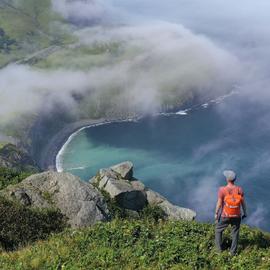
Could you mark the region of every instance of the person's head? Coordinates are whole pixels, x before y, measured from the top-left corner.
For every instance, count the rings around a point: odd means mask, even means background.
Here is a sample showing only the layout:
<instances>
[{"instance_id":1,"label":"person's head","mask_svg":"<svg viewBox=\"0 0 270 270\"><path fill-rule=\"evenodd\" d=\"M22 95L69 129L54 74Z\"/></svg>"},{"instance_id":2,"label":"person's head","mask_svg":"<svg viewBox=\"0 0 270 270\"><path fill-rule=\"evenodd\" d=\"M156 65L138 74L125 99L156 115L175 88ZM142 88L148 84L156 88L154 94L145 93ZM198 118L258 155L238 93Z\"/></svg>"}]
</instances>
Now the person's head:
<instances>
[{"instance_id":1,"label":"person's head","mask_svg":"<svg viewBox=\"0 0 270 270\"><path fill-rule=\"evenodd\" d=\"M226 178L226 181L229 183L234 183L236 179L236 173L234 171L230 170L225 170L223 173Z\"/></svg>"}]
</instances>

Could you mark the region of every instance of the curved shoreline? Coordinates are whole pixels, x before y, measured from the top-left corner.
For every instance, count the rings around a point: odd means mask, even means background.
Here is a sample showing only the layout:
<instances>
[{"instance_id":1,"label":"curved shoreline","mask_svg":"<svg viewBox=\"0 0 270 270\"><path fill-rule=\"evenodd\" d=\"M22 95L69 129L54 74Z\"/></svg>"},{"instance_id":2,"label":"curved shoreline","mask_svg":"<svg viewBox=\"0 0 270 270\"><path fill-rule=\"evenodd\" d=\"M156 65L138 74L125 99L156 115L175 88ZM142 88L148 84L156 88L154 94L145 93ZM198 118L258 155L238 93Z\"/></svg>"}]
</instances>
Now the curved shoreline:
<instances>
[{"instance_id":1,"label":"curved shoreline","mask_svg":"<svg viewBox=\"0 0 270 270\"><path fill-rule=\"evenodd\" d=\"M124 122L135 121L140 119L140 117L135 117L131 118L118 119L120 118L110 119L103 118L97 119L87 119L72 123L66 126L61 130L52 138L43 151L43 154L39 163L42 170L46 170L61 171L60 165L57 160L64 150L66 146L75 135L79 132L84 129L96 126L119 122Z\"/></svg>"},{"instance_id":2,"label":"curved shoreline","mask_svg":"<svg viewBox=\"0 0 270 270\"><path fill-rule=\"evenodd\" d=\"M67 125L55 135L53 137L43 150L43 154L39 162L40 166L42 170L48 170L61 171L61 169L58 159L61 155L67 145L73 137L77 135L77 133L84 129L96 126L119 122L124 122L135 121L139 120L144 116L137 116L132 117L120 118L111 118L89 119L81 120ZM174 115L187 115L188 112L196 110L202 107L205 109L212 104L217 104L221 102L225 99L235 94L238 94L238 91L232 90L232 91L222 96L206 101L205 103L197 104L185 109L179 110L175 112L168 112L158 113L154 115L167 115L165 116Z\"/></svg>"}]
</instances>

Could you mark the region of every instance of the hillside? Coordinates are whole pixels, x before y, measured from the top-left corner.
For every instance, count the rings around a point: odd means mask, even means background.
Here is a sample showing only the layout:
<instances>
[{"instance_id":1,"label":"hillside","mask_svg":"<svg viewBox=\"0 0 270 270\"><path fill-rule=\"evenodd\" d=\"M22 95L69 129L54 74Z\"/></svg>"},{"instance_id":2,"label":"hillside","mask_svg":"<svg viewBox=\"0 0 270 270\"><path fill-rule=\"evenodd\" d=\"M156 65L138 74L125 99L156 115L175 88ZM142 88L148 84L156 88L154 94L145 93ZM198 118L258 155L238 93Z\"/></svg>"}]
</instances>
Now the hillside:
<instances>
[{"instance_id":1,"label":"hillside","mask_svg":"<svg viewBox=\"0 0 270 270\"><path fill-rule=\"evenodd\" d=\"M108 22L104 24L97 21L84 25L71 20L56 9L53 4L58 1L45 0L41 3L33 0L0 0L0 62L2 90L0 96L5 102L5 108L1 110L0 125L0 145L9 142L18 142L24 146L35 161L39 162L39 152L47 148L49 140L68 124L87 119L114 118L129 118L137 116L146 116L160 112L176 110L180 107L197 101L199 97L204 100L231 90L231 83L223 89L214 87L215 91L211 90L208 83L208 79L212 81L218 71L216 64L209 70L213 70L208 74L208 65L194 63L192 51L187 53L185 49L192 50L193 45L189 41L189 33L180 28L175 30L173 25L160 26L155 30L148 26L130 26L129 23ZM199 49L201 57L196 57L196 60L213 51L212 47L205 49L203 40L195 38L195 42ZM161 37L161 43L168 44L176 44L172 48L159 46ZM205 88L210 90L205 93L200 97L200 90ZM197 65L199 72L195 72L197 80L192 77ZM13 84L9 84L9 77L15 79ZM176 66L182 66L186 68L175 69ZM60 1L69 3L75 1ZM206 71L202 66L207 66ZM179 58L174 57L179 54Z\"/></svg>"},{"instance_id":2,"label":"hillside","mask_svg":"<svg viewBox=\"0 0 270 270\"><path fill-rule=\"evenodd\" d=\"M101 223L89 228L78 230L67 230L60 234L54 235L47 241L41 241L31 246L13 253L3 253L0 259L1 269L269 269L270 265L270 235L243 225L239 249L239 255L231 258L226 250L221 255L215 252L213 241L214 237L214 225L194 222L162 222L156 223L152 220L143 220L117 220L107 223ZM229 233L227 233L225 238L227 243Z\"/></svg>"},{"instance_id":3,"label":"hillside","mask_svg":"<svg viewBox=\"0 0 270 270\"><path fill-rule=\"evenodd\" d=\"M56 186L56 178L59 183L61 176L65 177L62 182L66 182L74 194L82 191L89 186L70 174L71 182L67 180L68 175L53 172L33 175L25 179L28 175L22 172L17 172L7 168L2 168L0 178L1 195L0 200L0 269L120 269L270 269L270 234L243 225L241 229L238 253L234 258L229 255L230 231L226 231L224 239L224 252L220 254L216 252L214 244L214 225L188 220L168 220L161 207L148 205L137 212L125 209L117 198L111 199L110 188L102 192L111 216L107 222L98 222L93 225L81 228L67 225L68 216L64 216L60 206L56 208L57 201L49 191L40 192L34 185L40 177L40 183L51 188L50 177ZM41 203L38 194L48 202L53 203L54 207L41 208L31 207L31 203L35 200ZM64 200L63 189L56 188L55 196L59 196ZM24 189L20 191L19 186L27 182L31 183L31 193L24 184ZM122 163L111 168L120 169L119 173L126 173ZM79 200L69 195L72 208ZM98 173L96 178L91 181L102 179ZM76 209L85 215L90 213ZM137 180L134 186L140 186ZM28 197L28 204L24 203ZM43 179L46 174L48 179ZM129 174L133 169L129 169Z\"/></svg>"},{"instance_id":4,"label":"hillside","mask_svg":"<svg viewBox=\"0 0 270 270\"><path fill-rule=\"evenodd\" d=\"M61 45L70 41L70 37L66 30L64 27L62 18L52 10L52 4L50 0L46 0L41 2L30 0L13 1L1 0L0 3L0 67L6 65L10 62L20 59L34 52L53 45Z\"/></svg>"},{"instance_id":5,"label":"hillside","mask_svg":"<svg viewBox=\"0 0 270 270\"><path fill-rule=\"evenodd\" d=\"M229 230L225 234L224 243L225 251L221 254L216 252L214 244L214 225L191 221L193 217L182 216L189 210L171 204L159 194L144 187L142 183L132 177L133 171L133 166L129 161L99 171L89 184L69 174L50 172L46 172L26 177L30 174L7 168L1 168L0 182L0 269L122 269L270 269L270 234L243 225L241 229L238 256L230 257L228 250L230 243ZM139 194L147 196L148 204L136 212L130 204L139 198ZM103 219L96 219L97 209L91 207L97 203L99 211L103 206L102 214L109 212L107 222L99 222ZM116 179L115 176L129 178L131 180ZM136 188L136 196L127 197L128 194L134 194ZM72 218L77 218L75 223L70 222ZM85 215L82 219L78 219L81 213ZM87 219L88 215L93 221ZM90 207L91 211L86 210Z\"/></svg>"}]
</instances>

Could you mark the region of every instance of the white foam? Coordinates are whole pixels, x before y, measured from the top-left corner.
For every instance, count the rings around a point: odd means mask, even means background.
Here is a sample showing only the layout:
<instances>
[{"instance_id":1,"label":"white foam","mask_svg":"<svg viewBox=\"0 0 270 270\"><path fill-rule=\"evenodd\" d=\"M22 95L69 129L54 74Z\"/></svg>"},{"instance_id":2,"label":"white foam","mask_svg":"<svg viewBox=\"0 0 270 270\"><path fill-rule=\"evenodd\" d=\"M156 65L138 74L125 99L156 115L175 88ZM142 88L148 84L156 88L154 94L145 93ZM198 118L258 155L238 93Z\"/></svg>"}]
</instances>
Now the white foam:
<instances>
[{"instance_id":1,"label":"white foam","mask_svg":"<svg viewBox=\"0 0 270 270\"><path fill-rule=\"evenodd\" d=\"M201 105L201 107L206 108L208 108L209 104L210 103L205 103Z\"/></svg>"},{"instance_id":2,"label":"white foam","mask_svg":"<svg viewBox=\"0 0 270 270\"><path fill-rule=\"evenodd\" d=\"M88 167L84 166L80 166L82 167L73 167L67 169L69 170L82 170Z\"/></svg>"},{"instance_id":3,"label":"white foam","mask_svg":"<svg viewBox=\"0 0 270 270\"><path fill-rule=\"evenodd\" d=\"M63 172L63 164L62 166L63 161L62 158L67 146L75 136L83 130L92 127L119 122L136 122L142 118L143 117L138 117L134 118L130 118L123 120L116 120L103 122L86 126L79 129L75 132L69 136L69 137L62 147L58 153L56 157L56 170L59 172ZM180 110L177 112L168 113L164 112L158 113L155 115L162 115L166 116L177 115L181 115L183 116L188 115L188 112L191 111L196 108L200 107L207 108L209 107L209 103L213 103L218 104L222 102L225 99L235 94L240 93L236 90L233 90L229 93L221 96L215 99L210 100L206 103L201 104L182 110ZM237 85L234 85L233 89L237 89L241 88Z\"/></svg>"},{"instance_id":4,"label":"white foam","mask_svg":"<svg viewBox=\"0 0 270 270\"><path fill-rule=\"evenodd\" d=\"M130 118L122 120L118 120L106 121L94 124L91 124L78 129L78 130L71 134L66 141L59 151L56 156L56 164L55 164L57 172L62 172L64 171L63 164L63 155L66 151L66 149L68 145L74 138L76 136L82 131L85 129L98 126L114 123L127 122L135 122L139 120L140 118L138 117L136 118ZM83 167L80 167L76 168L72 168L75 169L79 169L77 168L84 169ZM71 168L68 168L68 170L71 170Z\"/></svg>"},{"instance_id":5,"label":"white foam","mask_svg":"<svg viewBox=\"0 0 270 270\"><path fill-rule=\"evenodd\" d=\"M187 110L181 110L175 113L177 115L187 115L187 113L188 115Z\"/></svg>"}]
</instances>

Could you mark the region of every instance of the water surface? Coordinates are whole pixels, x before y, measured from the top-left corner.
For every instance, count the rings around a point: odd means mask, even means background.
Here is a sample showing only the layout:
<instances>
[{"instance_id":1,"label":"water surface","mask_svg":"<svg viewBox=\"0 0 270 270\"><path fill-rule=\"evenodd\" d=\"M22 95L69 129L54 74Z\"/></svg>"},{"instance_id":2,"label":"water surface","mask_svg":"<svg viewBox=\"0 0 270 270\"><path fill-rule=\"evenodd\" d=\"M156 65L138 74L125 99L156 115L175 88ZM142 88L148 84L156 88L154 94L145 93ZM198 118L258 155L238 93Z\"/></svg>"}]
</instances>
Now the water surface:
<instances>
[{"instance_id":1,"label":"water surface","mask_svg":"<svg viewBox=\"0 0 270 270\"><path fill-rule=\"evenodd\" d=\"M249 211L249 218L247 222L252 225L269 230L270 216L267 208L270 201L268 194L270 188L269 173L270 157L269 153L270 143L268 119L269 113L268 106L261 105L258 107L256 103L238 96L233 96L218 104L199 106L194 110L189 111L187 115L162 115L143 119L137 122L124 122L88 128L78 133L67 146L61 158L63 169L77 175L86 180L95 175L99 168L108 167L119 162L129 160L133 162L135 167L135 177L142 180L148 186L159 192L173 202L182 206L191 208L197 211L199 220L206 221L211 221L213 216L218 187L225 182L222 173L223 169L234 169L238 174L238 184L244 187Z\"/></svg>"}]
</instances>

